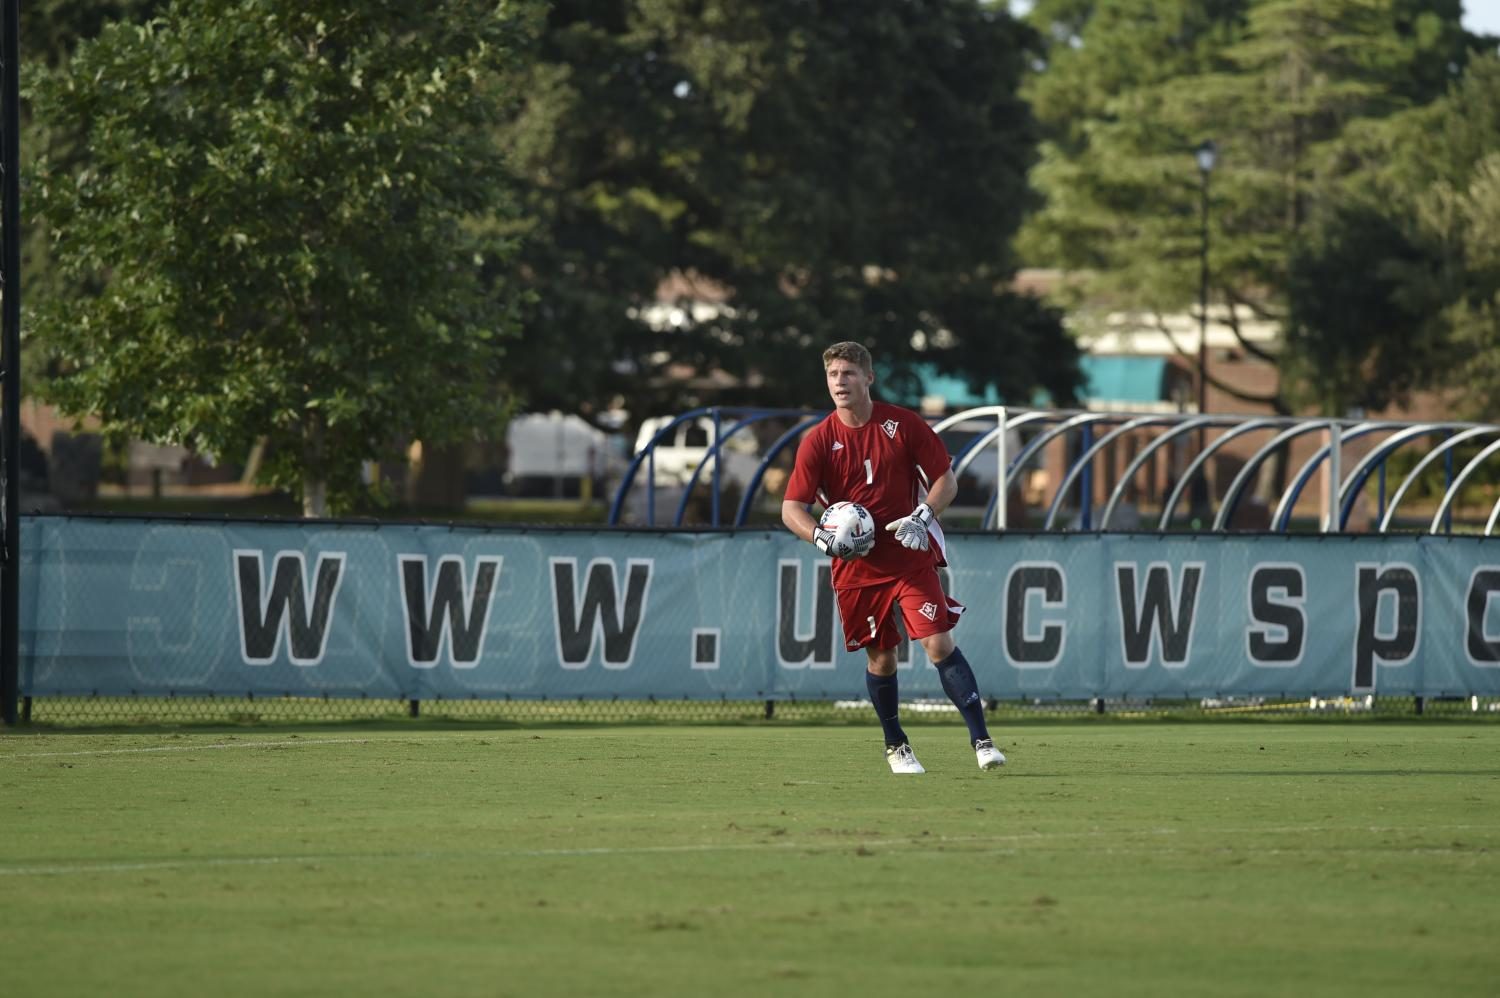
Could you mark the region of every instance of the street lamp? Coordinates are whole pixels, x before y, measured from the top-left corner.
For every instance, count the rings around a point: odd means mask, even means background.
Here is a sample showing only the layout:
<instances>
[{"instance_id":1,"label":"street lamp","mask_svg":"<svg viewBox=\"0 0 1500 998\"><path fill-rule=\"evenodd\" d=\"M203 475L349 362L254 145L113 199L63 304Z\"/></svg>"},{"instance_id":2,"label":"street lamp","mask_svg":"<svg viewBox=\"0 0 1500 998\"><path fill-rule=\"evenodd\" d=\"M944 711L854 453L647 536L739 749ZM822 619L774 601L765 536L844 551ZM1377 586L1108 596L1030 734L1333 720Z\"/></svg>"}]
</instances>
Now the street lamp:
<instances>
[{"instance_id":1,"label":"street lamp","mask_svg":"<svg viewBox=\"0 0 1500 998\"><path fill-rule=\"evenodd\" d=\"M1195 157L1200 173L1200 235L1199 338L1197 356L1197 405L1199 418L1206 414L1207 376L1207 323L1209 262L1209 232L1208 219L1210 175L1216 164L1217 148L1213 140L1205 140L1195 148ZM1206 517L1208 506L1206 467L1203 467L1193 484L1196 510L1194 515ZM1197 435L1197 451L1202 455L1206 445L1206 428L1200 425Z\"/></svg>"},{"instance_id":2,"label":"street lamp","mask_svg":"<svg viewBox=\"0 0 1500 998\"><path fill-rule=\"evenodd\" d=\"M1216 144L1211 140L1206 140L1196 147L1195 155L1200 174L1200 285L1199 289L1200 321L1200 336L1198 345L1197 370L1198 409L1201 416L1206 412L1207 320L1209 268L1209 237L1208 216L1210 175L1216 164L1217 152Z\"/></svg>"}]
</instances>

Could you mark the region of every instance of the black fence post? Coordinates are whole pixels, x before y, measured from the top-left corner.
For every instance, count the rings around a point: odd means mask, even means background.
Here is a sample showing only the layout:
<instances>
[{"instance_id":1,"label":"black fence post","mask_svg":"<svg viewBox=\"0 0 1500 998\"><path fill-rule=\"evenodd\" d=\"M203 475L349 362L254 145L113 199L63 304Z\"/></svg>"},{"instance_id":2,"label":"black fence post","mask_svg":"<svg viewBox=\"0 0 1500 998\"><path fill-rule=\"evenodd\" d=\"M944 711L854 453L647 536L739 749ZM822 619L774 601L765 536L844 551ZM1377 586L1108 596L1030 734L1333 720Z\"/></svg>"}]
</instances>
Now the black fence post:
<instances>
[{"instance_id":1,"label":"black fence post","mask_svg":"<svg viewBox=\"0 0 1500 998\"><path fill-rule=\"evenodd\" d=\"M0 722L13 727L17 722L17 700L19 688L19 593L21 551L19 525L20 312L19 77L19 0L5 0L0 16L0 90L0 222L0 343L0 356L3 403L0 413L0 467L4 481L3 541L0 569Z\"/></svg>"}]
</instances>

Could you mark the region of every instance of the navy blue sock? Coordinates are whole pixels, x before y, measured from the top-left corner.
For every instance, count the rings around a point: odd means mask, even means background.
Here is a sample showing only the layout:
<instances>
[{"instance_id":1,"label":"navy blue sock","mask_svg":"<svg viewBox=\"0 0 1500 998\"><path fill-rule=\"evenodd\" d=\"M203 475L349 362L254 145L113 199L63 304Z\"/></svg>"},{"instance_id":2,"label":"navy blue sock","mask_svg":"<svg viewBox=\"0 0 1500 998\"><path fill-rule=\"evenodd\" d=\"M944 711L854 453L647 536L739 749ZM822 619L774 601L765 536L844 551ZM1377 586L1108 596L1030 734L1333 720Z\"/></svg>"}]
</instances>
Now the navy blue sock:
<instances>
[{"instance_id":1,"label":"navy blue sock","mask_svg":"<svg viewBox=\"0 0 1500 998\"><path fill-rule=\"evenodd\" d=\"M971 743L989 737L984 714L984 707L973 672L961 650L956 647L945 661L935 663L944 690L958 709L968 727Z\"/></svg>"},{"instance_id":2,"label":"navy blue sock","mask_svg":"<svg viewBox=\"0 0 1500 998\"><path fill-rule=\"evenodd\" d=\"M866 670L866 682L868 693L884 732L884 737L886 745L898 745L906 743L907 739L899 720L899 703L898 682L896 674L885 676L878 675Z\"/></svg>"}]
</instances>

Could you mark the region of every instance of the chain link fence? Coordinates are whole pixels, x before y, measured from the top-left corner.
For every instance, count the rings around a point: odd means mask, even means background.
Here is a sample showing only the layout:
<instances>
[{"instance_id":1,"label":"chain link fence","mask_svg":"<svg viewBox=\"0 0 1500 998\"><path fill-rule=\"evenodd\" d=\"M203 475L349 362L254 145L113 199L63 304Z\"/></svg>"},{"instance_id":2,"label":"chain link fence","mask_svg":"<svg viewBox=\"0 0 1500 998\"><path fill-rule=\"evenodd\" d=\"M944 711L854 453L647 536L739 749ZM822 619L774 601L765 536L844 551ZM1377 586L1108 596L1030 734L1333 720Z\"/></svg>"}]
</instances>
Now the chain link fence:
<instances>
[{"instance_id":1,"label":"chain link fence","mask_svg":"<svg viewBox=\"0 0 1500 998\"><path fill-rule=\"evenodd\" d=\"M106 727L200 725L206 726L450 722L522 726L577 724L875 724L869 702L861 700L597 699L444 699L420 700L286 696L223 696L195 694L184 696L65 696L24 698L20 718L30 728L64 729ZM1500 697L1337 696L1304 698L1232 697L1179 700L987 700L987 712L993 725L1062 721L1281 720L1441 720L1500 723ZM902 720L905 725L962 725L958 712L948 702L917 698L902 703Z\"/></svg>"},{"instance_id":2,"label":"chain link fence","mask_svg":"<svg viewBox=\"0 0 1500 998\"><path fill-rule=\"evenodd\" d=\"M675 723L732 724L875 723L864 693L864 656L844 651L826 560L785 532L519 531L341 523L214 523L38 517L30 525L19 710L23 723L58 728L132 725L469 722L504 725ZM1220 536L967 534L950 570L958 593L973 593L962 639L987 662L979 677L995 724L1080 720L1497 718L1500 683L1500 566L1484 538L1289 538ZM899 647L904 720L914 724L960 724L936 674L909 641Z\"/></svg>"}]
</instances>

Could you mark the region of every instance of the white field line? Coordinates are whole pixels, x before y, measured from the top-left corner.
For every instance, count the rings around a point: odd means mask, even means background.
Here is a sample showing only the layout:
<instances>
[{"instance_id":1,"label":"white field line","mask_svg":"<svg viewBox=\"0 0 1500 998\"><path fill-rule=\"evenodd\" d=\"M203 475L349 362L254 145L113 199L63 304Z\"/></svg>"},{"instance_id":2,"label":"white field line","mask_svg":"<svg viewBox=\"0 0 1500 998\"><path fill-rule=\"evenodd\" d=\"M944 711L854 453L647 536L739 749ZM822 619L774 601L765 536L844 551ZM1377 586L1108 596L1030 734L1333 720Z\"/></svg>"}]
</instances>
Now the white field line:
<instances>
[{"instance_id":1,"label":"white field line","mask_svg":"<svg viewBox=\"0 0 1500 998\"><path fill-rule=\"evenodd\" d=\"M909 854L988 855L1019 855L1023 843L1047 843L1052 840L1142 837L1169 838L1181 834L1178 829L1154 828L1053 833L1038 832L993 836L925 837L917 839L881 839L712 843L627 847L589 847L455 852L351 853L232 857L184 857L174 859L0 867L0 878L57 876L241 867L343 863L455 861L488 861L514 859L737 852L831 852L855 849L900 850ZM1334 826L1320 825L1192 830L1196 838L1271 833L1325 835L1331 832L1367 832L1373 834L1500 830L1496 825L1459 824L1436 826ZM1134 849L1109 846L1101 851L1113 855L1159 855L1189 850L1154 845ZM1319 848L1263 848L1261 855L1369 851ZM1465 849L1443 846L1395 847L1403 853L1440 854L1468 853ZM991 848L953 850L950 846ZM1221 849L1233 846L1228 842L1217 845Z\"/></svg>"},{"instance_id":2,"label":"white field line","mask_svg":"<svg viewBox=\"0 0 1500 998\"><path fill-rule=\"evenodd\" d=\"M0 759L5 761L44 758L195 751L204 750L277 748L348 744L368 744L372 739L297 739L272 742L252 741L129 748L30 753L0 754Z\"/></svg>"}]
</instances>

